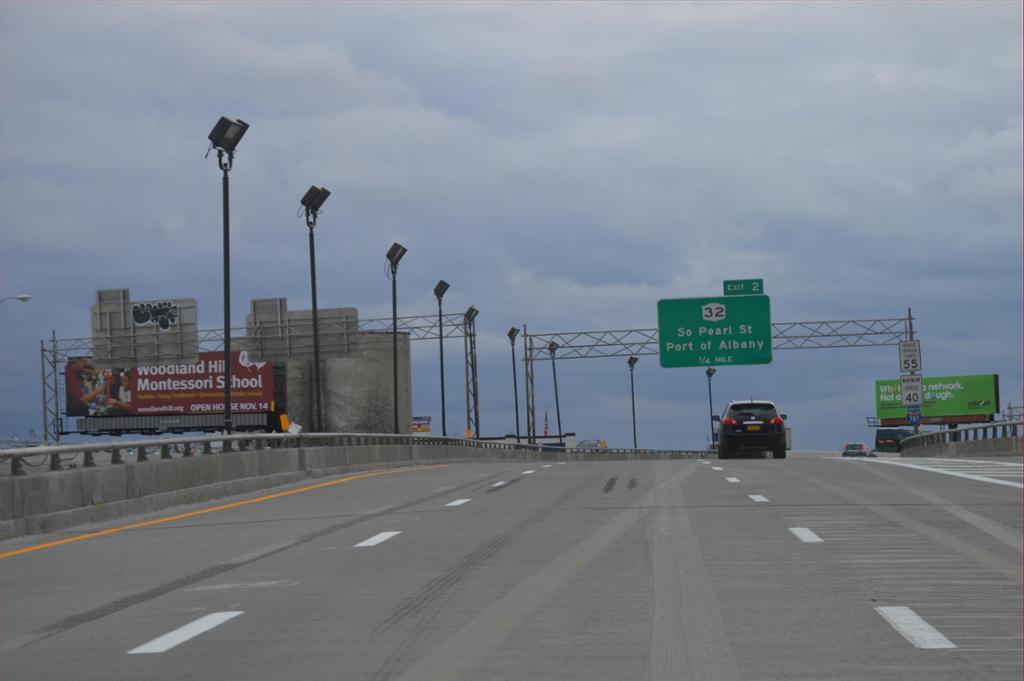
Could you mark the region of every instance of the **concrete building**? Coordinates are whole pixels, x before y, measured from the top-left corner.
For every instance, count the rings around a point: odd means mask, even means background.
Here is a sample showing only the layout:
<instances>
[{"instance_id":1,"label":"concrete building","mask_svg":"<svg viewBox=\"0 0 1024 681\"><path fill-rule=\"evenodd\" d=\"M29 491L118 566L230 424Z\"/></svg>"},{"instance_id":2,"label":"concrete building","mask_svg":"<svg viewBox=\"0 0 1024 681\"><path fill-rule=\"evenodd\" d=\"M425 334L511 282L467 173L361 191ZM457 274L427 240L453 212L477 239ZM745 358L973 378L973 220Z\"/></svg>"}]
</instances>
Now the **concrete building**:
<instances>
[{"instance_id":1,"label":"concrete building","mask_svg":"<svg viewBox=\"0 0 1024 681\"><path fill-rule=\"evenodd\" d=\"M329 432L359 432L392 433L394 429L392 337L389 333L367 333L358 331L358 314L355 308L318 309L324 429ZM314 396L312 310L288 310L286 298L253 299L246 320L247 336L232 341L258 359L286 365L287 369L286 409L291 419L307 428L314 424ZM398 349L399 431L404 434L411 433L412 411L410 341L408 333L398 333Z\"/></svg>"}]
</instances>

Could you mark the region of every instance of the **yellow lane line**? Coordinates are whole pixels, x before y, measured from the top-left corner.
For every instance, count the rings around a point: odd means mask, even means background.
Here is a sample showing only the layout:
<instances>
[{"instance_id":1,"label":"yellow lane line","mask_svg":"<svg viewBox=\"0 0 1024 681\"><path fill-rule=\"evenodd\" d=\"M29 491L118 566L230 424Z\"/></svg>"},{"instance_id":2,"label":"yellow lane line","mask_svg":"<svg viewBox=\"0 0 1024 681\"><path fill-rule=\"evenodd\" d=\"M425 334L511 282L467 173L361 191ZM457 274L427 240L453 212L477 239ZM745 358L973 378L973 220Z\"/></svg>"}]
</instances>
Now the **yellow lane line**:
<instances>
[{"instance_id":1,"label":"yellow lane line","mask_svg":"<svg viewBox=\"0 0 1024 681\"><path fill-rule=\"evenodd\" d=\"M440 465L396 469L356 474L333 480L285 491L166 517L158 518L128 525L69 537L62 539L29 546L6 552L0 554L1 559L81 541L136 529L167 523L211 513L254 504L337 485L356 480L404 472L429 470L446 467L445 463Z\"/></svg>"}]
</instances>

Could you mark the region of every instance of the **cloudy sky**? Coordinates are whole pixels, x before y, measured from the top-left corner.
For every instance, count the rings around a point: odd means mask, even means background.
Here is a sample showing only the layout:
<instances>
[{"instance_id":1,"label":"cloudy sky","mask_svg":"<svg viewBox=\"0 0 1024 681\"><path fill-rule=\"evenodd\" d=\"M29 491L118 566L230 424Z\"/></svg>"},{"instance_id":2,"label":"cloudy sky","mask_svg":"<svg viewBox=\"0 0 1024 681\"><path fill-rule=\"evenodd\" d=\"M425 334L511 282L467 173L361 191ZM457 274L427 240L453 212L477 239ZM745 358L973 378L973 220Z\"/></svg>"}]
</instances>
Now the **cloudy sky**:
<instances>
[{"instance_id":1,"label":"cloudy sky","mask_svg":"<svg viewBox=\"0 0 1024 681\"><path fill-rule=\"evenodd\" d=\"M221 114L250 122L232 174L232 307L240 327L251 298L286 296L293 310L310 306L305 228L296 215L299 198L312 182L332 190L317 233L320 306L357 306L362 317L387 317L391 305L383 254L395 239L409 248L400 272L400 313L429 314L438 277L451 282L447 308L480 308L481 426L487 436L514 431L508 327L526 324L532 332L656 327L657 300L719 294L724 279L763 277L776 322L900 317L913 307L927 375L999 373L1003 403L1021 403L1022 63L1020 3L418 3L5 2L0 5L0 293L33 295L30 303L5 302L0 309L0 439L40 429L39 339L87 336L96 289L129 288L134 300L195 297L203 329L222 325L220 180L214 157L204 158L209 130ZM714 380L716 410L730 397L771 397L788 413L797 449L839 447L844 440L871 440L874 380L898 376L896 348L778 351L771 365L722 368ZM703 447L707 440L707 385L701 369L662 369L654 356L641 358L636 374L639 444L654 447ZM624 358L560 362L559 381L563 425L583 438L606 438L614 447L631 445L628 371ZM436 343L413 344L414 413L439 417ZM450 361L449 423L461 423L461 366ZM550 370L538 368L538 409L555 418Z\"/></svg>"}]
</instances>

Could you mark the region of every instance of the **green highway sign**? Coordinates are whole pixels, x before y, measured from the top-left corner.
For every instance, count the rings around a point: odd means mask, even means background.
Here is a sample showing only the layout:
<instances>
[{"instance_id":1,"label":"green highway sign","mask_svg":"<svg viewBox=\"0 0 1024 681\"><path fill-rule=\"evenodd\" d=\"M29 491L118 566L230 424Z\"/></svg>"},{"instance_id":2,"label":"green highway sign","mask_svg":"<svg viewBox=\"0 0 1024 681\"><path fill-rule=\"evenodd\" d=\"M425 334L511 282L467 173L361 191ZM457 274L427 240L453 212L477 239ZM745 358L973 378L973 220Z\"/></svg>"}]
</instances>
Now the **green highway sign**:
<instances>
[{"instance_id":1,"label":"green highway sign","mask_svg":"<svg viewBox=\"0 0 1024 681\"><path fill-rule=\"evenodd\" d=\"M757 295L764 294L764 285L762 279L751 279L747 280L727 280L723 282L724 295Z\"/></svg>"},{"instance_id":2,"label":"green highway sign","mask_svg":"<svg viewBox=\"0 0 1024 681\"><path fill-rule=\"evenodd\" d=\"M772 362L772 334L769 297L764 295L747 295L740 297L714 297L659 300L658 307L659 352L661 366L666 368L755 364L763 364Z\"/></svg>"}]
</instances>

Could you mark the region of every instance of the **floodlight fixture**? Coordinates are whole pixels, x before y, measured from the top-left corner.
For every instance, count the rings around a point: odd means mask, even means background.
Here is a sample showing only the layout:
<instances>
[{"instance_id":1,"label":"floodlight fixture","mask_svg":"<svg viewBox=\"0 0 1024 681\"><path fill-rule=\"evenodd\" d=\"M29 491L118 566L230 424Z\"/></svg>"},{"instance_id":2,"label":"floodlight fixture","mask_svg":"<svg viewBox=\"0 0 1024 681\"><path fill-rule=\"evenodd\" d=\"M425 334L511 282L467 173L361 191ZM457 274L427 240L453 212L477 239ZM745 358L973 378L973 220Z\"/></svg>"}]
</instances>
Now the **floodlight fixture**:
<instances>
[{"instance_id":1,"label":"floodlight fixture","mask_svg":"<svg viewBox=\"0 0 1024 681\"><path fill-rule=\"evenodd\" d=\"M474 322L475 319L479 313L479 310L473 306L470 306L466 312L464 316L465 323L469 324Z\"/></svg>"},{"instance_id":2,"label":"floodlight fixture","mask_svg":"<svg viewBox=\"0 0 1024 681\"><path fill-rule=\"evenodd\" d=\"M440 303L447 290L451 287L445 280L441 279L434 287L433 292L439 303Z\"/></svg>"},{"instance_id":3,"label":"floodlight fixture","mask_svg":"<svg viewBox=\"0 0 1024 681\"><path fill-rule=\"evenodd\" d=\"M386 254L387 259L391 265L392 269L396 269L400 261L407 251L407 249L399 243L395 241Z\"/></svg>"},{"instance_id":4,"label":"floodlight fixture","mask_svg":"<svg viewBox=\"0 0 1024 681\"><path fill-rule=\"evenodd\" d=\"M324 421L323 417L320 361L316 266L314 235L319 209L330 195L330 191L325 188L312 185L300 200L300 204L305 208L306 225L309 229L308 238L309 242L310 272L312 304L314 365L315 413L314 432L324 432Z\"/></svg>"},{"instance_id":5,"label":"floodlight fixture","mask_svg":"<svg viewBox=\"0 0 1024 681\"><path fill-rule=\"evenodd\" d=\"M249 125L240 119L233 119L222 116L215 125L208 137L213 148L229 153L233 153L237 145L248 129Z\"/></svg>"},{"instance_id":6,"label":"floodlight fixture","mask_svg":"<svg viewBox=\"0 0 1024 681\"><path fill-rule=\"evenodd\" d=\"M631 355L627 360L630 372L631 411L632 415L632 423L634 450L638 448L637 439L637 430L635 394L634 373L635 366L640 359L635 355Z\"/></svg>"},{"instance_id":7,"label":"floodlight fixture","mask_svg":"<svg viewBox=\"0 0 1024 681\"><path fill-rule=\"evenodd\" d=\"M330 196L331 192L325 188L312 185L300 201L301 205L305 208L308 214L316 214L325 201Z\"/></svg>"},{"instance_id":8,"label":"floodlight fixture","mask_svg":"<svg viewBox=\"0 0 1024 681\"><path fill-rule=\"evenodd\" d=\"M250 125L239 119L234 119L222 116L217 122L208 136L211 148L217 150L217 161L222 174L223 220L223 269L224 319L223 344L224 366L223 374L224 392L223 408L225 433L231 434L233 429L232 418L232 366L230 312L230 230L229 207L229 171L232 169L235 149Z\"/></svg>"},{"instance_id":9,"label":"floodlight fixture","mask_svg":"<svg viewBox=\"0 0 1024 681\"><path fill-rule=\"evenodd\" d=\"M556 358L555 354L560 345L554 341L552 341L548 344L547 348L551 356L551 363L556 406L556 417L557 421L559 442L564 445L562 427L560 415L560 404L557 379L556 362Z\"/></svg>"},{"instance_id":10,"label":"floodlight fixture","mask_svg":"<svg viewBox=\"0 0 1024 681\"><path fill-rule=\"evenodd\" d=\"M449 284L445 280L441 279L436 284L433 291L438 304L438 331L440 366L441 413L442 431L442 436L447 437L446 414L445 383L444 358L444 323L442 299L444 295L449 288Z\"/></svg>"},{"instance_id":11,"label":"floodlight fixture","mask_svg":"<svg viewBox=\"0 0 1024 681\"><path fill-rule=\"evenodd\" d=\"M708 367L705 372L707 378L709 407L710 429L709 446L709 450L713 450L714 448L716 436L715 429L715 417L713 405L712 384L712 378L716 371L715 367Z\"/></svg>"},{"instance_id":12,"label":"floodlight fixture","mask_svg":"<svg viewBox=\"0 0 1024 681\"><path fill-rule=\"evenodd\" d=\"M516 327L511 327L507 334L510 342L514 345L516 339L519 333L519 329Z\"/></svg>"}]
</instances>

